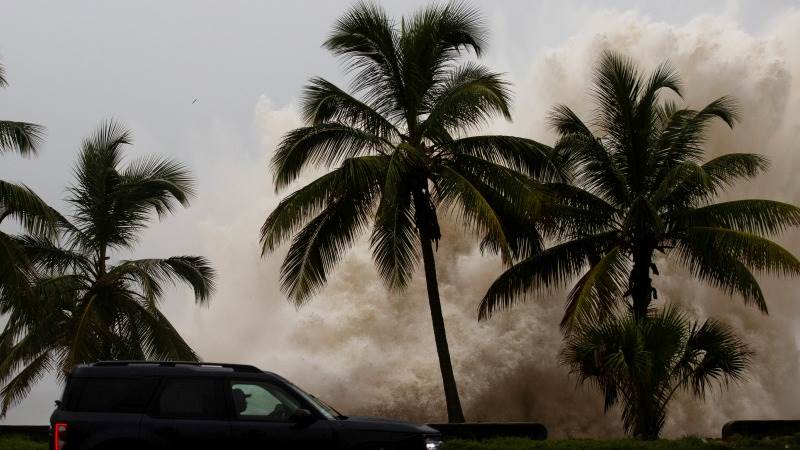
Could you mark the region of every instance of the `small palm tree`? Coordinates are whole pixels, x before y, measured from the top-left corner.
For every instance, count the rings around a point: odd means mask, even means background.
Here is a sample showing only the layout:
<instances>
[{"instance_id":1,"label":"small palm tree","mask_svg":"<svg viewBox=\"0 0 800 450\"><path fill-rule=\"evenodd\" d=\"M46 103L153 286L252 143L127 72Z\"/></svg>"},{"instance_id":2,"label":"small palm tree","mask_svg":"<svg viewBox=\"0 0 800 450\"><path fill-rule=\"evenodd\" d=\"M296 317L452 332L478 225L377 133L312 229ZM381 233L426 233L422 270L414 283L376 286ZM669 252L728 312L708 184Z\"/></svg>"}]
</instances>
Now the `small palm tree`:
<instances>
[{"instance_id":1,"label":"small palm tree","mask_svg":"<svg viewBox=\"0 0 800 450\"><path fill-rule=\"evenodd\" d=\"M509 89L502 77L475 63L461 59L471 51L481 54L485 32L478 12L459 4L426 7L399 22L391 20L379 6L360 2L339 20L324 47L343 59L346 68L355 74L351 94L322 78L313 78L303 94L302 109L307 125L286 134L271 162L277 191L286 188L310 164L335 169L287 196L267 218L260 233L264 253L271 252L294 235L281 271L283 289L294 303L301 306L326 282L328 275L348 247L370 226L373 256L383 282L393 291L405 288L422 257L449 421L464 421L450 357L440 301L433 246L441 237L438 219L440 211L454 211L467 228L477 232L485 247L499 252L507 259L530 250L530 241L517 236L512 218L517 205L509 200L532 198L526 176L555 175L557 164L551 160L549 149L524 139L506 136L464 137L464 133L486 122L495 113L509 118Z\"/></svg>"},{"instance_id":2,"label":"small palm tree","mask_svg":"<svg viewBox=\"0 0 800 450\"><path fill-rule=\"evenodd\" d=\"M137 159L122 168L123 147L131 143L130 133L112 121L102 125L93 136L85 141L75 170L76 182L69 190L68 202L75 208L71 220L62 220L60 239L54 240L42 235L28 235L17 240L36 271L27 296L0 295L0 312L9 318L0 338L0 373L2 413L25 396L32 385L47 372L54 369L63 374L75 364L106 359L143 359L196 360L197 356L159 310L165 283L183 282L192 287L198 304L206 304L213 290L214 272L205 258L197 256L179 256L163 259L111 260L116 251L133 249L139 236L153 216L164 217L179 204L186 206L193 192L191 176L181 163L157 157Z\"/></svg>"},{"instance_id":3,"label":"small palm tree","mask_svg":"<svg viewBox=\"0 0 800 450\"><path fill-rule=\"evenodd\" d=\"M668 307L651 315L643 322L628 314L598 323L589 324L568 336L562 359L583 382L590 382L603 391L606 411L621 399L623 404L622 418L625 430L636 438L657 439L665 422L668 404L676 392L685 389L702 398L710 383L735 381L743 379L751 354L745 344L726 327L711 319L700 325L693 324L674 308Z\"/></svg>"},{"instance_id":4,"label":"small palm tree","mask_svg":"<svg viewBox=\"0 0 800 450\"><path fill-rule=\"evenodd\" d=\"M567 334L566 362L585 380L590 378L605 391L607 408L621 395L626 430L646 438L658 437L672 390L685 386L688 375L696 394L702 392L708 381L720 378L731 380L740 379L749 355L737 340L714 321L688 331L686 319L671 310L657 312L652 305L658 294L651 277L659 275L656 256L662 254L691 271L698 278L767 312L767 303L754 273L800 274L800 261L768 237L800 224L800 208L776 201L754 199L714 202L719 192L739 181L750 179L767 169L768 161L758 154L727 154L704 160L707 125L716 117L732 127L738 118L734 101L722 96L700 110L684 109L660 96L665 89L681 95L680 82L674 70L664 63L645 79L630 60L611 52L602 54L593 89L598 109L590 127L566 106L557 106L550 119L559 136L555 149L566 162L570 182L544 183L540 188L549 193L549 202L535 213L553 244L547 249L523 259L501 274L488 290L479 307L479 317L484 319L527 298L526 294L575 283L568 294L562 326ZM694 332L713 329L716 337L707 342L725 347L693 348ZM685 367L677 355L688 353L705 355L691 361L701 369L717 363L719 367L708 374Z\"/></svg>"},{"instance_id":5,"label":"small palm tree","mask_svg":"<svg viewBox=\"0 0 800 450\"><path fill-rule=\"evenodd\" d=\"M57 215L32 191L24 186L0 180L0 225L7 219L15 220L29 232L46 233L53 231ZM0 231L0 291L12 289L23 289L27 284L27 272L30 268L21 248L17 246L12 236ZM24 156L34 155L42 140L44 128L39 125L23 122L0 120L0 154L14 152ZM4 67L0 64L0 87L7 86Z\"/></svg>"},{"instance_id":6,"label":"small palm tree","mask_svg":"<svg viewBox=\"0 0 800 450\"><path fill-rule=\"evenodd\" d=\"M557 106L550 119L559 136L555 149L569 162L574 176L570 183L545 183L555 204L542 209L539 220L561 224L552 228L553 246L514 265L496 279L480 304L480 318L486 318L499 309L509 307L529 292L578 280L569 294L562 326L568 328L579 322L601 319L626 298L635 317L645 317L657 292L650 277L659 273L654 260L658 253L672 257L700 279L731 294L736 294L765 313L768 307L753 271L796 276L800 271L800 263L792 254L766 237L800 225L800 207L771 200L744 200L713 202L721 190L741 180L752 179L767 168L768 162L762 155L741 153L725 154L704 162L707 126L716 117L732 127L738 118L734 101L727 97L719 98L700 110L683 109L659 96L666 89L680 95L679 77L666 63L644 79L631 61L614 53L604 53L597 70L594 89L598 110L593 122L597 135L567 106Z\"/></svg>"}]
</instances>

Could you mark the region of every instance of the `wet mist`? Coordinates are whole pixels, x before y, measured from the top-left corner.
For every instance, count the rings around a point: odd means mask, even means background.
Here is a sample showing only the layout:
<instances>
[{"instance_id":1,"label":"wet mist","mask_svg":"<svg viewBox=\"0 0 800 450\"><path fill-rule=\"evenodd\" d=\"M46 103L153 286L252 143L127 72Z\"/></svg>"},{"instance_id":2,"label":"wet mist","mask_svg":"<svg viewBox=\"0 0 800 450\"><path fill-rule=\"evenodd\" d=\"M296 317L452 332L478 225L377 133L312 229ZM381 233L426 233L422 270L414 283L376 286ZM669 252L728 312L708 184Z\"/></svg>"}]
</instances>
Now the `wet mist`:
<instances>
[{"instance_id":1,"label":"wet mist","mask_svg":"<svg viewBox=\"0 0 800 450\"><path fill-rule=\"evenodd\" d=\"M297 311L277 289L281 251L261 260L257 229L281 196L275 194L265 168L280 134L300 124L294 105L275 105L267 98L259 99L253 115L261 135L263 152L246 164L218 161L216 185L205 188L195 209L216 220L200 221L204 251L219 270L219 291L210 309L197 309L187 302L173 321L206 360L245 361L285 375L347 413L397 416L419 421L444 420L444 405L422 273L418 273L406 293L387 293L374 270L365 236L330 278L330 284L307 306ZM677 67L685 84L685 104L699 108L720 95L733 94L742 106L742 122L731 132L721 124L714 127L708 147L709 157L728 152L761 152L773 160L770 173L727 194L730 198L761 197L800 204L800 182L796 176L800 130L800 12L784 16L764 35L755 36L723 18L700 17L680 27L659 23L633 13L595 15L580 34L530 60L527 73L515 73L515 123L493 125L494 131L513 133L553 143L543 120L553 103L567 103L588 119L592 107L588 94L593 66L602 49L609 48L628 54L646 71L667 58ZM536 299L481 324L476 321L477 302L502 268L497 258L478 252L475 239L444 219L443 239L437 254L441 292L455 372L468 420L530 420L545 423L553 436L610 436L623 434L616 411L604 416L600 396L588 387L582 389L557 361L562 339L558 326L565 298L561 291ZM662 275L656 278L660 301L677 302L699 318L713 316L735 327L757 352L748 382L711 392L703 402L683 395L673 403L665 433L668 437L688 434L717 435L723 423L734 418L798 418L800 410L797 281L761 278L770 310L769 317L696 281L664 260L659 265ZM783 235L779 240L796 254L800 253L800 233Z\"/></svg>"}]
</instances>

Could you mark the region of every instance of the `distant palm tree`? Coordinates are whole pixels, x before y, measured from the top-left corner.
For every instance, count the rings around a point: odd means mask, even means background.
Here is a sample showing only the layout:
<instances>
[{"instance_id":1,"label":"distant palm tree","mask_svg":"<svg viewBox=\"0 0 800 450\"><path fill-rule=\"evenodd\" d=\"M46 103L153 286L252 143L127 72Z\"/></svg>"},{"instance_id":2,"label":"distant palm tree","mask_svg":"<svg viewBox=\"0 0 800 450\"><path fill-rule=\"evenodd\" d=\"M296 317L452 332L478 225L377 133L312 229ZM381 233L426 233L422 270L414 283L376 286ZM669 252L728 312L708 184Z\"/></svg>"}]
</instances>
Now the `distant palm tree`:
<instances>
[{"instance_id":1,"label":"distant palm tree","mask_svg":"<svg viewBox=\"0 0 800 450\"><path fill-rule=\"evenodd\" d=\"M645 79L631 61L615 53L604 53L595 76L596 115L590 127L565 105L556 107L550 119L559 136L555 149L571 169L571 182L545 183L542 189L549 192L549 201L536 214L553 242L550 247L516 263L497 278L480 303L479 317L485 318L526 298L526 294L575 283L569 291L562 326L568 335L564 359L584 381L590 380L604 391L608 408L620 397L624 404L623 417L626 430L641 438L656 438L663 424L667 405L674 390L689 386L700 396L709 382L741 379L750 354L740 341L715 321L697 327L672 309L657 311L652 305L658 294L651 277L659 274L655 259L659 252L692 272L696 277L767 312L767 303L753 272L793 275L800 273L800 260L766 237L800 225L800 208L772 200L741 200L714 202L720 191L742 180L753 178L767 168L767 159L757 154L728 154L704 160L708 124L717 117L732 127L738 117L733 100L723 96L699 111L681 108L659 95L666 89L680 95L681 87L676 72L664 63Z\"/></svg>"},{"instance_id":2,"label":"distant palm tree","mask_svg":"<svg viewBox=\"0 0 800 450\"><path fill-rule=\"evenodd\" d=\"M441 237L438 219L439 211L453 211L467 228L478 233L484 247L500 252L507 259L531 250L530 242L518 236L512 219L515 208L526 207L530 186L525 176L540 177L557 173L548 148L524 139L507 136L464 137L465 132L476 128L498 113L509 118L509 89L500 75L464 58L471 51L481 54L485 32L479 13L460 4L429 6L400 21L391 20L379 6L360 2L339 20L324 47L343 59L347 70L355 74L350 94L322 78L312 78L302 97L302 112L308 125L286 134L271 162L277 191L285 188L310 164L334 169L286 197L269 216L263 226L261 239L264 253L271 252L294 234L290 249L281 269L282 287L296 305L303 305L324 283L343 253L370 225L373 256L383 282L392 290L404 289L422 258L449 420L456 423L464 420L450 357L440 301L433 246Z\"/></svg>"},{"instance_id":3,"label":"distant palm tree","mask_svg":"<svg viewBox=\"0 0 800 450\"><path fill-rule=\"evenodd\" d=\"M7 219L14 220L28 231L39 233L52 233L55 227L57 215L28 187L0 180L0 226ZM22 251L11 235L0 231L0 291L24 289L27 284L27 273L30 267ZM44 128L39 125L23 122L0 120L0 154L14 152L24 156L35 154L42 140ZM7 86L4 67L0 64L0 87Z\"/></svg>"},{"instance_id":4,"label":"distant palm tree","mask_svg":"<svg viewBox=\"0 0 800 450\"><path fill-rule=\"evenodd\" d=\"M678 75L665 63L644 79L631 61L614 53L604 53L597 69L594 90L598 110L593 122L597 135L567 106L557 106L550 119L559 136L555 149L571 162L574 177L570 183L550 183L545 186L559 205L544 209L539 219L560 222L553 235L555 245L512 266L493 283L479 306L482 319L525 298L524 293L564 285L578 278L569 295L562 325L568 328L579 322L601 319L626 298L635 317L645 317L657 293L650 275L657 275L656 253L668 255L700 279L731 294L736 294L765 313L768 307L753 271L796 276L800 271L800 263L791 253L766 237L800 225L800 208L772 200L743 200L713 202L722 189L765 171L769 163L762 155L741 153L725 154L704 162L707 126L716 117L732 127L738 117L734 101L723 96L699 111L679 108L675 103L662 100L660 93L666 89L681 94Z\"/></svg>"},{"instance_id":5,"label":"distant palm tree","mask_svg":"<svg viewBox=\"0 0 800 450\"><path fill-rule=\"evenodd\" d=\"M9 318L0 338L0 371L2 414L26 395L32 385L48 371L56 369L62 374L75 364L105 359L146 359L197 360L196 355L159 309L165 283L183 282L192 287L198 304L206 304L213 290L214 271L205 258L197 256L179 256L162 259L111 260L114 251L133 249L140 234L154 215L162 217L173 211L177 204L186 206L193 193L193 183L189 173L180 162L157 157L137 159L122 167L123 147L131 143L130 133L112 121L102 125L92 137L84 141L75 172L76 182L69 190L68 201L74 208L71 221L62 221L61 240L55 241L40 235L28 235L18 240L36 270L29 296L0 295L0 312Z\"/></svg>"},{"instance_id":6,"label":"distant palm tree","mask_svg":"<svg viewBox=\"0 0 800 450\"><path fill-rule=\"evenodd\" d=\"M679 390L687 390L699 397L703 397L710 383L736 381L743 379L751 354L743 342L726 327L711 319L698 327L673 307L668 307L654 314L643 322L628 314L582 327L575 333L568 336L566 348L563 353L563 361L585 382L590 382L603 391L606 411L621 399L623 404L622 418L626 431L637 438L657 439L665 422L668 403Z\"/></svg>"}]
</instances>

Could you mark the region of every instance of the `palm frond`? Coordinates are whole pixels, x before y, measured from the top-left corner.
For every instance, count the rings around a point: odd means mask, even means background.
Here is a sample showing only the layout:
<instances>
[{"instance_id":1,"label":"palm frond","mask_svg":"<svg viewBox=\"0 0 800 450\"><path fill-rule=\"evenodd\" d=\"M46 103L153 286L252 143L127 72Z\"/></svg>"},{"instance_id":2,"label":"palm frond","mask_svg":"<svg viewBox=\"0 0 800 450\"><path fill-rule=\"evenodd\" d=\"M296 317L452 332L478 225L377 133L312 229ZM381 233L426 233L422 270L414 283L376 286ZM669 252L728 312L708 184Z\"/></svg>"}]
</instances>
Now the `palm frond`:
<instances>
[{"instance_id":1,"label":"palm frond","mask_svg":"<svg viewBox=\"0 0 800 450\"><path fill-rule=\"evenodd\" d=\"M152 210L161 218L175 209L174 201L183 206L188 206L190 200L195 194L195 183L190 172L183 163L167 158L153 156L134 160L122 171L119 188L119 196L116 200L118 208L124 208Z\"/></svg>"},{"instance_id":2,"label":"palm frond","mask_svg":"<svg viewBox=\"0 0 800 450\"><path fill-rule=\"evenodd\" d=\"M730 97L720 97L698 111L690 109L678 109L671 111L666 123L655 142L654 159L666 163L661 166L667 169L673 167L676 163L689 162L698 162L704 153L704 147L708 127L713 119L720 119L732 128L738 119L738 106L736 101ZM656 175L659 179L664 173Z\"/></svg>"},{"instance_id":3,"label":"palm frond","mask_svg":"<svg viewBox=\"0 0 800 450\"><path fill-rule=\"evenodd\" d=\"M740 261L751 270L760 271L788 276L797 276L800 272L800 262L788 251L773 241L751 233L719 227L705 227L697 226L687 228L684 235L680 239L684 242L691 242L692 247L698 249L705 249L710 253L718 253L723 252Z\"/></svg>"},{"instance_id":4,"label":"palm frond","mask_svg":"<svg viewBox=\"0 0 800 450\"><path fill-rule=\"evenodd\" d=\"M429 91L426 103L431 105L424 110L429 111L427 116L420 126L424 135L429 135L434 141L439 130L459 131L484 125L496 114L500 114L510 121L511 116L509 107L511 95L508 82L502 79L501 75L490 71L483 66L470 62L450 72L445 81Z\"/></svg>"},{"instance_id":5,"label":"palm frond","mask_svg":"<svg viewBox=\"0 0 800 450\"><path fill-rule=\"evenodd\" d=\"M556 224L555 228L551 230L554 238L561 240L575 237L601 233L607 231L616 225L619 215L617 209L602 198L589 191L568 183L546 183L542 188L548 193L551 200L544 205L542 213L544 221L550 221Z\"/></svg>"},{"instance_id":6,"label":"palm frond","mask_svg":"<svg viewBox=\"0 0 800 450\"><path fill-rule=\"evenodd\" d=\"M7 218L16 219L26 232L51 236L55 234L58 223L62 219L60 215L50 207L36 194L27 186L10 183L0 180L0 222Z\"/></svg>"},{"instance_id":7,"label":"palm frond","mask_svg":"<svg viewBox=\"0 0 800 450\"><path fill-rule=\"evenodd\" d=\"M502 254L506 263L511 263L511 258L516 259L529 256L541 250L543 245L544 234L551 231L552 224L543 212L550 204L551 200L546 189L522 174L505 166L463 153L454 155L451 160L443 162L436 172L440 174L433 188L434 201L440 206L464 213L464 205L451 194L458 194L459 189L451 189L462 185L477 196L475 206L484 205L480 208L490 214L481 221L484 225L474 227L475 223L471 219L461 222L474 231L478 230L481 240L480 249ZM456 177L449 177L444 174L445 169L455 172Z\"/></svg>"},{"instance_id":8,"label":"palm frond","mask_svg":"<svg viewBox=\"0 0 800 450\"><path fill-rule=\"evenodd\" d=\"M724 188L733 186L736 181L751 179L768 169L769 162L765 157L755 154L733 153L719 156L701 165L691 162L684 162L673 167L660 179L660 183L653 193L653 204L660 206L693 205L698 202L711 200Z\"/></svg>"},{"instance_id":9,"label":"palm frond","mask_svg":"<svg viewBox=\"0 0 800 450\"><path fill-rule=\"evenodd\" d=\"M323 45L335 55L341 58L347 71L354 74L353 88L355 92L363 92L366 103L371 104L375 110L391 120L403 115L399 106L405 98L405 90L398 48L400 38L396 25L388 16L384 9L376 3L361 1L349 9L336 23L333 31Z\"/></svg>"},{"instance_id":10,"label":"palm frond","mask_svg":"<svg viewBox=\"0 0 800 450\"><path fill-rule=\"evenodd\" d=\"M666 89L671 91L680 96L682 95L682 84L679 75L673 66L668 62L664 62L657 67L648 78L647 82L643 87L642 94L637 106L638 107L637 116L641 116L648 121L652 121L651 114L654 113L658 104L658 95L660 91ZM645 125L641 117L640 124ZM647 112L643 111L646 108Z\"/></svg>"},{"instance_id":11,"label":"palm frond","mask_svg":"<svg viewBox=\"0 0 800 450\"><path fill-rule=\"evenodd\" d=\"M388 140L400 137L400 131L388 120L370 106L350 95L332 83L322 78L314 77L304 89L301 102L302 106L302 114L305 121L310 124L317 125L327 123L340 123L356 129L364 130L369 133Z\"/></svg>"},{"instance_id":12,"label":"palm frond","mask_svg":"<svg viewBox=\"0 0 800 450\"><path fill-rule=\"evenodd\" d=\"M373 206L373 196L368 192L352 190L341 193L337 198L329 202L325 208L296 234L289 248L286 258L281 266L281 288L296 305L302 305L323 286L329 273L345 252L366 227Z\"/></svg>"},{"instance_id":13,"label":"palm frond","mask_svg":"<svg viewBox=\"0 0 800 450\"><path fill-rule=\"evenodd\" d=\"M261 235L262 255L273 251L295 232L308 220L320 212L327 204L338 196L341 192L345 192L349 189L355 189L374 195L378 192L384 179L390 157L381 155L374 155L351 158L347 159L340 167L322 176L284 198L267 218L261 229Z\"/></svg>"},{"instance_id":14,"label":"palm frond","mask_svg":"<svg viewBox=\"0 0 800 450\"><path fill-rule=\"evenodd\" d=\"M437 188L440 197L439 199L446 207L455 208L459 220L465 224L467 228L472 228L481 236L487 236L492 242L496 242L499 251L505 260L510 260L511 252L504 228L498 213L482 191L486 190L485 186L480 186L479 181L470 179L453 167L443 166L440 171Z\"/></svg>"},{"instance_id":15,"label":"palm frond","mask_svg":"<svg viewBox=\"0 0 800 450\"><path fill-rule=\"evenodd\" d=\"M499 276L492 284L479 305L479 319L486 319L496 312L500 310L509 308L519 301L524 300L524 293L562 286L581 273L590 258L603 253L603 250L614 244L614 234L608 233L598 235L585 237L573 240L553 246L514 265Z\"/></svg>"},{"instance_id":16,"label":"palm frond","mask_svg":"<svg viewBox=\"0 0 800 450\"><path fill-rule=\"evenodd\" d=\"M31 123L10 121L0 121L0 154L7 152L14 151L24 156L32 155L36 154L44 140L45 130L43 126Z\"/></svg>"},{"instance_id":17,"label":"palm frond","mask_svg":"<svg viewBox=\"0 0 800 450\"><path fill-rule=\"evenodd\" d=\"M413 155L408 155L406 146L401 146L393 154L388 164L382 185L380 203L376 213L374 225L370 240L374 260L384 284L391 290L402 290L408 283L420 257L412 196L412 179L415 167Z\"/></svg>"},{"instance_id":18,"label":"palm frond","mask_svg":"<svg viewBox=\"0 0 800 450\"><path fill-rule=\"evenodd\" d=\"M452 64L462 51L474 51L479 57L483 46L486 28L478 11L464 3L453 2L443 5L434 4L419 9L402 23L402 31L397 48L402 65L402 77L405 95L403 104L411 115L416 116L427 112L426 103L430 104L431 91L437 91L437 86L448 80Z\"/></svg>"},{"instance_id":19,"label":"palm frond","mask_svg":"<svg viewBox=\"0 0 800 450\"><path fill-rule=\"evenodd\" d=\"M529 139L500 135L483 135L458 139L440 146L441 152L447 155L466 155L476 157L492 163L499 164L527 176L540 181L561 180L566 178L566 169L558 154L550 147Z\"/></svg>"},{"instance_id":20,"label":"palm frond","mask_svg":"<svg viewBox=\"0 0 800 450\"><path fill-rule=\"evenodd\" d=\"M686 357L682 360L689 363L689 368L685 369L689 376L688 383L695 395L702 398L711 382L726 383L733 381L742 381L751 362L752 352L744 342L728 327L715 320L708 320L698 327L693 327L686 346Z\"/></svg>"},{"instance_id":21,"label":"palm frond","mask_svg":"<svg viewBox=\"0 0 800 450\"><path fill-rule=\"evenodd\" d=\"M110 279L118 279L128 274L132 274L145 283L144 289L147 294L146 297L158 297L162 290L158 284L162 282L168 282L172 283L181 282L188 284L194 291L196 301L200 304L207 304L214 290L215 271L207 259L200 256L177 256L161 259L150 259L128 260L123 261L112 269L109 273Z\"/></svg>"},{"instance_id":22,"label":"palm frond","mask_svg":"<svg viewBox=\"0 0 800 450\"><path fill-rule=\"evenodd\" d=\"M793 205L777 201L748 199L717 203L689 210L678 216L677 221L690 227L720 227L764 236L778 234L790 228L800 226L800 208Z\"/></svg>"},{"instance_id":23,"label":"palm frond","mask_svg":"<svg viewBox=\"0 0 800 450\"><path fill-rule=\"evenodd\" d=\"M563 163L567 169L579 170L580 176L576 181L617 205L624 204L629 196L628 183L621 169L611 153L601 140L594 136L586 124L570 108L558 104L551 113L548 120L553 128L559 132L559 138L554 148L557 154L561 156Z\"/></svg>"},{"instance_id":24,"label":"palm frond","mask_svg":"<svg viewBox=\"0 0 800 450\"><path fill-rule=\"evenodd\" d=\"M196 361L200 359L165 316L156 308L151 305L143 305L135 301L129 301L120 305L126 310L125 316L129 318L127 325L129 332L135 333L140 338L135 343L146 359L184 361Z\"/></svg>"},{"instance_id":25,"label":"palm frond","mask_svg":"<svg viewBox=\"0 0 800 450\"><path fill-rule=\"evenodd\" d=\"M9 409L18 403L27 396L34 384L42 378L47 372L51 370L51 355L47 352L42 354L32 361L12 379L0 390L0 417L5 417Z\"/></svg>"},{"instance_id":26,"label":"palm frond","mask_svg":"<svg viewBox=\"0 0 800 450\"><path fill-rule=\"evenodd\" d=\"M640 136L635 133L635 111L642 88L639 71L632 60L620 54L604 50L596 67L593 92L598 109L597 123L607 137L622 154L627 168L621 168L632 175L641 156Z\"/></svg>"},{"instance_id":27,"label":"palm frond","mask_svg":"<svg viewBox=\"0 0 800 450\"><path fill-rule=\"evenodd\" d=\"M384 154L388 143L376 135L352 127L337 123L325 123L296 129L285 135L272 159L271 163L276 191L286 187L297 178L303 169L310 164L314 164L330 167L348 158L378 154Z\"/></svg>"},{"instance_id":28,"label":"palm frond","mask_svg":"<svg viewBox=\"0 0 800 450\"><path fill-rule=\"evenodd\" d=\"M63 273L71 269L75 269L80 271L89 272L93 271L93 264L89 257L77 250L72 248L64 248L45 236L28 234L19 238L19 242L31 262L43 274Z\"/></svg>"},{"instance_id":29,"label":"palm frond","mask_svg":"<svg viewBox=\"0 0 800 450\"><path fill-rule=\"evenodd\" d=\"M761 311L766 313L768 309L764 295L757 281L751 271L739 260L720 248L703 246L691 240L678 241L677 256L680 262L689 269L694 276L731 295L740 295L746 304L755 306Z\"/></svg>"},{"instance_id":30,"label":"palm frond","mask_svg":"<svg viewBox=\"0 0 800 450\"><path fill-rule=\"evenodd\" d=\"M565 330L569 332L581 324L604 320L613 313L621 300L627 287L627 281L630 265L621 248L615 247L602 256L596 263L592 264L588 271L579 279L568 295L566 309L560 325Z\"/></svg>"}]
</instances>

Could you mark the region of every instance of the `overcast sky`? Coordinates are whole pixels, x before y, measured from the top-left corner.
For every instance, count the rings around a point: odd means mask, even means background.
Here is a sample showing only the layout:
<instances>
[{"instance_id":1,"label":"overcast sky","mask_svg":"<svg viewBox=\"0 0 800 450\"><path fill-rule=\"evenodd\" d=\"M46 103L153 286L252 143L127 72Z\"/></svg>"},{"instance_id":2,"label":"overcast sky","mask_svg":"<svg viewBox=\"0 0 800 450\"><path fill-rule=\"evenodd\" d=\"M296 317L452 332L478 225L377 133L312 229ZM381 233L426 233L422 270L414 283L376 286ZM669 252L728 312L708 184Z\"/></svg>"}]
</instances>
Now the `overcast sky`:
<instances>
[{"instance_id":1,"label":"overcast sky","mask_svg":"<svg viewBox=\"0 0 800 450\"><path fill-rule=\"evenodd\" d=\"M279 106L291 101L309 77L317 74L339 82L343 77L336 60L320 47L335 19L351 2L325 1L106 1L3 1L0 17L0 57L7 70L10 87L0 93L0 113L5 117L28 120L47 126L47 140L37 161L20 161L6 156L0 167L1 177L25 181L51 202L59 201L71 173L63 168L71 166L79 141L103 119L115 117L132 127L141 150L169 154L202 168L209 152L219 155L261 153L253 123L254 106L262 94ZM680 24L702 14L734 15L746 30L758 33L796 1L777 0L738 2L692 0L661 2L556 0L552 1L472 1L484 12L491 26L491 37L486 59L513 75L523 72L541 49L557 46L582 29L584 19L600 10L634 10L657 21ZM187 140L199 140L216 126L234 129L240 141L212 149L186 145ZM406 14L425 1L383 1L392 14Z\"/></svg>"},{"instance_id":2,"label":"overcast sky","mask_svg":"<svg viewBox=\"0 0 800 450\"><path fill-rule=\"evenodd\" d=\"M0 118L35 122L47 126L47 138L37 159L23 159L7 154L0 159L0 179L24 182L55 206L63 209L64 189L71 180L71 168L81 140L103 120L115 117L134 132L136 154L158 153L184 160L199 178L199 197L194 206L149 229L137 253L163 255L204 253L213 243L205 242L203 230L224 226L232 216L256 203L252 199L271 193L271 185L241 178L230 168L233 163L251 167L244 175L265 171L265 143L274 142L274 136L265 138L258 111L265 103L277 111L290 105L308 78L317 74L339 83L345 79L335 59L320 47L336 17L351 4L347 1L72 1L0 0L0 60L6 69L9 87L0 92ZM491 28L490 44L484 60L516 81L529 74L531 63L545 50L560 47L584 29L587 20L602 11L631 12L652 22L681 26L702 15L734 20L744 32L758 36L799 2L775 0L743 2L719 1L474 1L470 2L482 10ZM58 388L48 379L8 420L15 423L44 423ZM172 290L166 308L180 325L195 319L177 316L190 294ZM392 15L406 14L426 1L382 1ZM257 250L258 221L252 223L252 247ZM226 305L225 290L221 290L214 305ZM225 358L226 354L216 349L215 358ZM233 277L232 272L220 272L221 277ZM206 328L212 334L220 329Z\"/></svg>"},{"instance_id":3,"label":"overcast sky","mask_svg":"<svg viewBox=\"0 0 800 450\"><path fill-rule=\"evenodd\" d=\"M0 117L35 122L47 126L47 140L35 161L6 156L0 162L0 178L25 182L51 203L58 206L71 179L71 168L80 143L103 119L114 118L128 125L134 133L137 154L152 152L173 156L187 162L199 178L201 197L215 184L234 181L219 179L218 166L208 162L229 159L248 159L260 164L263 150L253 111L262 95L278 108L290 103L310 76L319 75L339 83L344 79L338 63L321 46L336 17L352 3L347 1L76 1L2 0L0 19L0 59L5 66L10 87L0 92ZM514 79L525 72L541 50L558 46L583 29L587 18L603 10L637 12L653 20L681 25L700 15L733 16L746 30L757 34L797 1L774 0L743 2L690 0L662 2L611 1L483 1L470 2L484 11L492 32L485 60ZM143 240L142 248L192 251L191 232L165 240ZM407 14L426 1L382 1L393 15Z\"/></svg>"}]
</instances>

